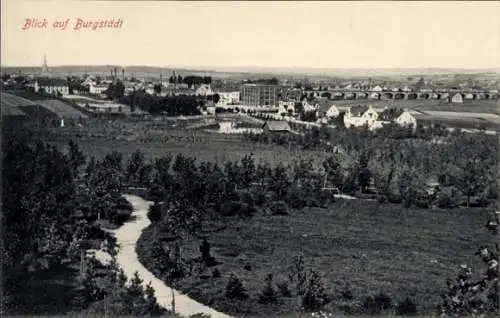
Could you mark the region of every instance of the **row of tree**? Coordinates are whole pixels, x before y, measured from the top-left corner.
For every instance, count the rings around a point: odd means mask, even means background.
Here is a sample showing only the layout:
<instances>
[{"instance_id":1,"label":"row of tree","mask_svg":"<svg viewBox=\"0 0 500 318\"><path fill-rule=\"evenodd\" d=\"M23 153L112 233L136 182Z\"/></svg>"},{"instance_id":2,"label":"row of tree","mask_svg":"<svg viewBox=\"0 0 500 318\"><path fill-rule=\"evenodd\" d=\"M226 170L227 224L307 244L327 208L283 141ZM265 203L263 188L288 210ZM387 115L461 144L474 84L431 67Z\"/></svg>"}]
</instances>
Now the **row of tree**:
<instances>
[{"instance_id":1,"label":"row of tree","mask_svg":"<svg viewBox=\"0 0 500 318\"><path fill-rule=\"evenodd\" d=\"M204 106L206 101L195 96L181 95L162 97L150 95L142 91L135 91L130 94L119 99L120 102L130 106L133 112L137 108L150 113L151 114L165 114L169 116L178 116L182 115L186 116L193 115L197 115L201 114L200 110L202 106Z\"/></svg>"},{"instance_id":2,"label":"row of tree","mask_svg":"<svg viewBox=\"0 0 500 318\"><path fill-rule=\"evenodd\" d=\"M352 180L358 179L358 184L363 191L371 183L379 193L386 195L396 194L406 198L408 204L421 195L425 196L424 191L430 181L438 182L442 187L455 187L466 199L466 204L469 205L471 198L476 196L489 197L496 197L496 183L498 156L498 145L495 137L484 134L467 134L456 131L450 133L441 127L429 128L420 127L415 131L394 126L389 126L375 132L364 129L355 129L331 131L325 128L308 130L302 134L279 135L265 134L259 135L249 134L245 137L256 142L277 143L292 149L300 148L338 153L342 167L343 182L335 185L346 191L352 188ZM366 176L360 179L359 171L363 171Z\"/></svg>"},{"instance_id":3,"label":"row of tree","mask_svg":"<svg viewBox=\"0 0 500 318\"><path fill-rule=\"evenodd\" d=\"M207 84L207 85L212 83L212 79L211 76L198 76L188 75L183 77L180 75L177 76L173 75L169 77L169 83L174 84L178 84L182 83L186 84L190 87L192 87L195 85Z\"/></svg>"}]
</instances>

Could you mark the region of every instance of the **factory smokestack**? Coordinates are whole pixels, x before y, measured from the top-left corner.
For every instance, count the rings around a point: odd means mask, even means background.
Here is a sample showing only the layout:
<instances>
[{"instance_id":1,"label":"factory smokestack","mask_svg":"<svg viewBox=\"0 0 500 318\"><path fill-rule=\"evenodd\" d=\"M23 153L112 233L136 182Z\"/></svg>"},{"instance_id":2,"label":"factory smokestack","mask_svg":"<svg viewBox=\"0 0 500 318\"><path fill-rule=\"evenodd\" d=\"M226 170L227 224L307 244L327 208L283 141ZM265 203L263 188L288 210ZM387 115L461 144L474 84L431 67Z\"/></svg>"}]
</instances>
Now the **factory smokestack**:
<instances>
[{"instance_id":1,"label":"factory smokestack","mask_svg":"<svg viewBox=\"0 0 500 318\"><path fill-rule=\"evenodd\" d=\"M124 70L122 67L122 80L125 81L125 76L124 73L125 75Z\"/></svg>"}]
</instances>

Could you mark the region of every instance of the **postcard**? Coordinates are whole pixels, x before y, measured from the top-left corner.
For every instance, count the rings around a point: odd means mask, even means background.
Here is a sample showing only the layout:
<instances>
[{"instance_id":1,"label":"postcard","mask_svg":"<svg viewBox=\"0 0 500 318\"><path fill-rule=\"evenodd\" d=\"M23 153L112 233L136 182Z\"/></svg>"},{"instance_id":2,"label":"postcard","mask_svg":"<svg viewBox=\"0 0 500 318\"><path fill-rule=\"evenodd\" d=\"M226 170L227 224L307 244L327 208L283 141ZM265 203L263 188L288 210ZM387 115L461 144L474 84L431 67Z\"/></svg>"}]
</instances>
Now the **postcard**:
<instances>
[{"instance_id":1,"label":"postcard","mask_svg":"<svg viewBox=\"0 0 500 318\"><path fill-rule=\"evenodd\" d=\"M267 317L400 316L499 316L499 245L498 136L500 120L500 2L488 1L108 1L6 0L1 3L1 209L2 315L55 316Z\"/></svg>"}]
</instances>

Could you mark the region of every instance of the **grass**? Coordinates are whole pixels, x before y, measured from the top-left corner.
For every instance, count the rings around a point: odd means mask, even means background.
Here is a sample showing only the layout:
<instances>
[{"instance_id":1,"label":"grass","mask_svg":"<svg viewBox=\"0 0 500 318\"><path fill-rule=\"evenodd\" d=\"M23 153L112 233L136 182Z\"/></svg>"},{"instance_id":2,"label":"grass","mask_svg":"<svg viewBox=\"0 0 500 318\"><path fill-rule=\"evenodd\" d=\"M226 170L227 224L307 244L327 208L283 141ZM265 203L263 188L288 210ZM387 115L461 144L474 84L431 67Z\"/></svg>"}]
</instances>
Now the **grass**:
<instances>
[{"instance_id":1,"label":"grass","mask_svg":"<svg viewBox=\"0 0 500 318\"><path fill-rule=\"evenodd\" d=\"M67 147L68 141L72 140L76 141L87 157L95 156L99 160L112 151L121 152L126 160L134 151L141 150L145 155L146 159L153 159L169 154L181 154L194 156L199 160L223 163L228 160L239 160L247 154L253 153L257 162L266 161L272 164L282 163L287 164L301 158L310 159L318 166L329 154L324 152L290 149L279 146L259 144L243 140L243 136L217 134L200 131L187 131L176 127L172 129L172 124L166 123L138 122L130 122L123 120L118 120L110 124L101 120L89 120L85 127L47 128L40 129L35 135L45 141L60 147ZM193 136L197 139L193 143Z\"/></svg>"},{"instance_id":2,"label":"grass","mask_svg":"<svg viewBox=\"0 0 500 318\"><path fill-rule=\"evenodd\" d=\"M212 254L221 264L209 269L205 276L195 275L180 282L180 289L198 300L223 311L241 316L272 316L278 314L291 314L299 310L300 300L290 283L293 298L282 298L282 304L270 307L258 304L258 294L264 286L264 278L269 273L275 274L275 282L287 281L286 274L293 256L303 255L306 267L316 269L324 275L327 288L334 296L334 301L326 308L334 312L341 313L338 307L341 291L351 290L356 299L382 291L388 293L396 303L408 296L417 302L420 313L433 313L441 292L446 290L445 279L456 277L456 272L461 263L471 264L475 269L482 269L482 263L474 256L475 248L484 243L492 244L491 238L484 228L488 213L485 209L426 210L404 209L397 205L381 205L372 201L338 201L328 209L307 209L293 212L288 216L275 216L257 215L250 220L234 218L212 223L211 227L227 226L224 230L209 235L208 239L212 247ZM235 273L241 280L251 295L248 300L235 303L224 298L224 289L230 274ZM183 259L199 257L199 239L190 239L182 243ZM138 247L139 253L146 261L152 229L148 228L144 233ZM221 278L213 278L210 274L215 267L221 272ZM252 270L247 270L243 267L250 263Z\"/></svg>"}]
</instances>

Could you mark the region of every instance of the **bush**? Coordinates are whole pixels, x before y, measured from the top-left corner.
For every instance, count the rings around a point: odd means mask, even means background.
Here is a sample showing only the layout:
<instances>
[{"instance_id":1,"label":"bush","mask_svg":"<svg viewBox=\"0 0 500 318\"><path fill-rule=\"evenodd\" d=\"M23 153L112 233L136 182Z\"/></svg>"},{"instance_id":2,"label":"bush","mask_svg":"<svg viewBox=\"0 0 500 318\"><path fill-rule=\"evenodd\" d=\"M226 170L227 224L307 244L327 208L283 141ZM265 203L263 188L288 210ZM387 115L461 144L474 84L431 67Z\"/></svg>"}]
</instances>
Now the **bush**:
<instances>
[{"instance_id":1,"label":"bush","mask_svg":"<svg viewBox=\"0 0 500 318\"><path fill-rule=\"evenodd\" d=\"M242 203L241 207L238 212L238 216L239 215L243 217L252 217L257 211L255 207L250 205L246 203Z\"/></svg>"},{"instance_id":2,"label":"bush","mask_svg":"<svg viewBox=\"0 0 500 318\"><path fill-rule=\"evenodd\" d=\"M155 202L154 204L150 206L149 210L147 215L149 219L152 223L155 223L161 220L162 215L161 210L161 205Z\"/></svg>"},{"instance_id":3,"label":"bush","mask_svg":"<svg viewBox=\"0 0 500 318\"><path fill-rule=\"evenodd\" d=\"M438 207L444 209L453 208L459 206L461 202L461 195L459 191L454 187L446 187L440 191L437 197L437 199L436 203Z\"/></svg>"},{"instance_id":4,"label":"bush","mask_svg":"<svg viewBox=\"0 0 500 318\"><path fill-rule=\"evenodd\" d=\"M282 281L284 282L277 283L277 287L281 296L284 297L291 297L292 295L287 282L286 281Z\"/></svg>"},{"instance_id":5,"label":"bush","mask_svg":"<svg viewBox=\"0 0 500 318\"><path fill-rule=\"evenodd\" d=\"M234 299L244 299L248 298L248 295L243 285L239 279L235 274L231 274L231 276L225 288L225 295L227 298Z\"/></svg>"},{"instance_id":6,"label":"bush","mask_svg":"<svg viewBox=\"0 0 500 318\"><path fill-rule=\"evenodd\" d=\"M238 201L227 201L222 205L221 210L221 212L223 216L232 216L237 215L242 207L242 204Z\"/></svg>"},{"instance_id":7,"label":"bush","mask_svg":"<svg viewBox=\"0 0 500 318\"><path fill-rule=\"evenodd\" d=\"M417 309L416 305L411 299L407 298L403 301L398 303L398 305L396 309L396 314L402 316L412 316L417 314Z\"/></svg>"},{"instance_id":8,"label":"bush","mask_svg":"<svg viewBox=\"0 0 500 318\"><path fill-rule=\"evenodd\" d=\"M346 290L341 293L341 295L342 299L349 300L355 299L354 298L354 296L351 290Z\"/></svg>"},{"instance_id":9,"label":"bush","mask_svg":"<svg viewBox=\"0 0 500 318\"><path fill-rule=\"evenodd\" d=\"M366 297L363 302L362 307L364 313L372 315L378 315L384 310L390 309L392 306L392 301L390 297L384 293L381 292L374 297L372 296Z\"/></svg>"},{"instance_id":10,"label":"bush","mask_svg":"<svg viewBox=\"0 0 500 318\"><path fill-rule=\"evenodd\" d=\"M243 203L248 205L251 206L255 205L255 202L252 193L251 193L248 191L239 191L239 200Z\"/></svg>"},{"instance_id":11,"label":"bush","mask_svg":"<svg viewBox=\"0 0 500 318\"><path fill-rule=\"evenodd\" d=\"M212 272L212 276L215 278L217 278L221 277L221 274L219 269L215 268Z\"/></svg>"},{"instance_id":12,"label":"bush","mask_svg":"<svg viewBox=\"0 0 500 318\"><path fill-rule=\"evenodd\" d=\"M270 210L273 215L288 215L288 208L287 204L283 201L276 201L278 202L273 202L270 207Z\"/></svg>"},{"instance_id":13,"label":"bush","mask_svg":"<svg viewBox=\"0 0 500 318\"><path fill-rule=\"evenodd\" d=\"M265 285L259 296L259 303L266 304L276 303L277 299L278 299L276 291L273 286L273 276L272 274L268 274L265 280Z\"/></svg>"},{"instance_id":14,"label":"bush","mask_svg":"<svg viewBox=\"0 0 500 318\"><path fill-rule=\"evenodd\" d=\"M318 273L311 271L311 275L309 278L307 287L305 292L302 298L302 306L304 310L309 311L315 311L320 309L331 301L331 297L326 293L322 282L320 277Z\"/></svg>"}]
</instances>

